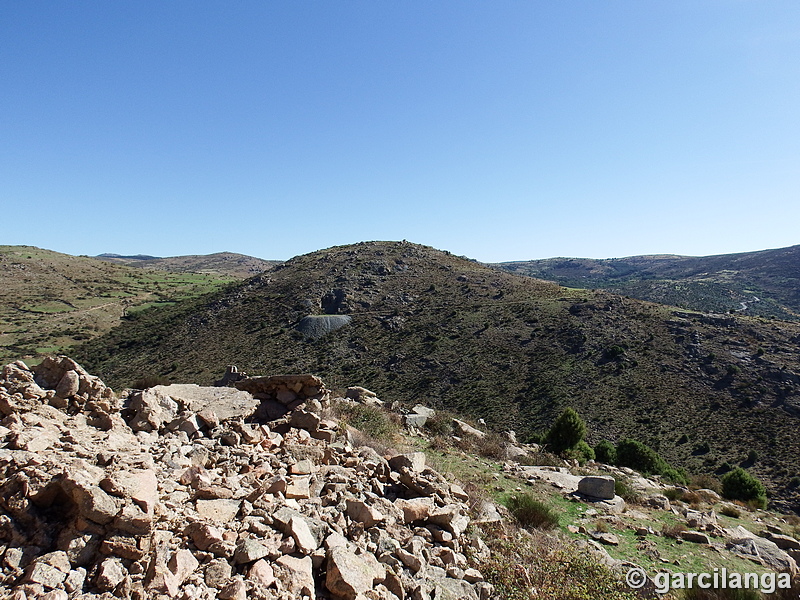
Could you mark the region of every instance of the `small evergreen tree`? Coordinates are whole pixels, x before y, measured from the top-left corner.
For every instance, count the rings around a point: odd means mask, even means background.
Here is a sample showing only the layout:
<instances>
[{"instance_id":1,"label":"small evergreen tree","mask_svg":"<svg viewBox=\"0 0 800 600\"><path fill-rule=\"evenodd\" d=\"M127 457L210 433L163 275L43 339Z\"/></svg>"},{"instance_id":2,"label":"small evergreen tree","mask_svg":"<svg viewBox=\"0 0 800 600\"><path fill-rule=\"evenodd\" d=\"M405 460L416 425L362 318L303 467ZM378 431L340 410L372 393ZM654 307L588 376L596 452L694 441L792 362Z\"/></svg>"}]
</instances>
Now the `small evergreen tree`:
<instances>
[{"instance_id":1,"label":"small evergreen tree","mask_svg":"<svg viewBox=\"0 0 800 600\"><path fill-rule=\"evenodd\" d=\"M602 440L594 448L596 459L599 462L612 465L617 463L617 454L615 446L609 440Z\"/></svg>"},{"instance_id":2,"label":"small evergreen tree","mask_svg":"<svg viewBox=\"0 0 800 600\"><path fill-rule=\"evenodd\" d=\"M547 435L547 444L553 452L560 453L576 447L584 438L586 434L586 425L575 410L571 408L566 408L558 418L550 430Z\"/></svg>"},{"instance_id":3,"label":"small evergreen tree","mask_svg":"<svg viewBox=\"0 0 800 600\"><path fill-rule=\"evenodd\" d=\"M737 467L722 477L722 492L725 497L732 500L740 500L746 502L752 502L761 508L766 507L767 502L766 495L766 489L762 483L741 467Z\"/></svg>"},{"instance_id":4,"label":"small evergreen tree","mask_svg":"<svg viewBox=\"0 0 800 600\"><path fill-rule=\"evenodd\" d=\"M647 474L661 474L667 467L667 465L657 452L643 443L632 439L627 438L620 441L616 448L617 460L617 465L631 468Z\"/></svg>"}]
</instances>

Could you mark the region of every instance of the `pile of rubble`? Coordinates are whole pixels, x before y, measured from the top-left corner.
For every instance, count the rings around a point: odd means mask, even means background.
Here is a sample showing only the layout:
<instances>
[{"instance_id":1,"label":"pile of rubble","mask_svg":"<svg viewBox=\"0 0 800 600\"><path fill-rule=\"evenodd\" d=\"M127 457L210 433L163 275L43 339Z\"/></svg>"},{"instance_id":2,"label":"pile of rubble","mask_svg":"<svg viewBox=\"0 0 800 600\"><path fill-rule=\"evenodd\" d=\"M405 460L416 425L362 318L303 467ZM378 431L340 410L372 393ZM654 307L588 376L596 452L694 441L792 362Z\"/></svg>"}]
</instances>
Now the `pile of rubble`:
<instances>
[{"instance_id":1,"label":"pile of rubble","mask_svg":"<svg viewBox=\"0 0 800 600\"><path fill-rule=\"evenodd\" d=\"M58 356L31 370L20 361L4 367L0 384L0 476L0 587L7 598L60 600L70 598L292 599L309 598L360 600L489 599L494 591L475 567L489 556L487 547L476 534L468 533L467 495L425 464L425 454L380 454L370 447L353 448L337 422L323 418L327 392L319 379L259 378L237 382L239 389L165 386L117 395L73 361ZM282 411L283 417L269 421L262 419L271 409Z\"/></svg>"}]
</instances>

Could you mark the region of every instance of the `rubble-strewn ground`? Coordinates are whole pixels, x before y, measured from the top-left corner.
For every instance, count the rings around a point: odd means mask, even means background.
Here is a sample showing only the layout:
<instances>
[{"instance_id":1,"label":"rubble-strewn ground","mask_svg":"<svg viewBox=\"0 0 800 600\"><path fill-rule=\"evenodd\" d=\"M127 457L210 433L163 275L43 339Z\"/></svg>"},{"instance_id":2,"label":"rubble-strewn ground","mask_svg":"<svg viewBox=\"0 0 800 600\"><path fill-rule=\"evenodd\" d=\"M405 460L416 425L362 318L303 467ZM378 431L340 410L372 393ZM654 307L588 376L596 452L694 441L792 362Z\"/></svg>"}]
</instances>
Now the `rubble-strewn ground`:
<instances>
[{"instance_id":1,"label":"rubble-strewn ground","mask_svg":"<svg viewBox=\"0 0 800 600\"><path fill-rule=\"evenodd\" d=\"M408 429L400 436L400 416L384 410L375 395L363 388L349 388L346 399L333 399L322 381L310 375L248 378L236 383L238 389L172 385L116 394L67 357L49 358L32 371L21 362L6 365L0 379L0 473L0 587L8 598L175 598L186 599L303 598L421 600L512 598L634 597L617 576L635 562L653 576L659 569L709 571L718 565L743 571L797 571L798 543L788 522L771 513L731 507L710 491L677 499L668 487L630 471L604 466L526 466L536 448L516 444L512 433L502 443L464 422L451 419L449 435L424 428L435 412L419 406L403 417ZM516 527L496 500L527 492L551 505L560 517L560 530L530 534ZM347 424L368 428L395 427L381 445ZM609 475L628 486L627 502L605 487ZM576 492L604 495L604 500Z\"/></svg>"},{"instance_id":2,"label":"rubble-strewn ground","mask_svg":"<svg viewBox=\"0 0 800 600\"><path fill-rule=\"evenodd\" d=\"M241 399L250 393L212 387L213 403L202 403L203 389L154 388L119 398L70 359L48 359L33 372L19 362L4 367L0 403L6 447L0 451L2 474L2 584L12 598L80 598L103 594L124 598L315 598L491 598L492 587L472 565L489 554L486 545L476 535L468 535L467 495L425 464L424 453L382 456L370 447L353 448L345 438L338 442L338 423L319 417L328 393L317 381L293 381L276 395L297 408L281 419L266 423L246 422L256 406Z\"/></svg>"}]
</instances>

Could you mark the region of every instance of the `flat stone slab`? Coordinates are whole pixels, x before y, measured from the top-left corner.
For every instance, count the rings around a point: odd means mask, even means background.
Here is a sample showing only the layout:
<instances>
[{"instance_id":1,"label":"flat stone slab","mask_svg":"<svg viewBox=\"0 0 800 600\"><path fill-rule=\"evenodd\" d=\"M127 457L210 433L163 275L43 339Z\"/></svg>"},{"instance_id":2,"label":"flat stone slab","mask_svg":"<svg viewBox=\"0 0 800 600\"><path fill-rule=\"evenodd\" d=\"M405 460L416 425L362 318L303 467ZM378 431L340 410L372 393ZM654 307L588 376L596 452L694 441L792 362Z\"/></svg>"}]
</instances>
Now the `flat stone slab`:
<instances>
[{"instance_id":1,"label":"flat stone slab","mask_svg":"<svg viewBox=\"0 0 800 600\"><path fill-rule=\"evenodd\" d=\"M583 477L570 474L568 467L532 466L522 466L520 468L528 479L533 479L550 483L552 485L567 492L576 492L580 481Z\"/></svg>"},{"instance_id":2,"label":"flat stone slab","mask_svg":"<svg viewBox=\"0 0 800 600\"><path fill-rule=\"evenodd\" d=\"M186 410L195 413L208 409L215 413L219 421L223 421L233 418L246 418L253 414L260 403L249 392L225 387L210 387L193 384L173 384L165 386L161 385L150 389L160 394L168 396L184 406Z\"/></svg>"},{"instance_id":3,"label":"flat stone slab","mask_svg":"<svg viewBox=\"0 0 800 600\"><path fill-rule=\"evenodd\" d=\"M199 515L212 521L219 523L227 523L235 519L240 509L240 501L229 499L216 499L212 500L196 500L196 508Z\"/></svg>"}]
</instances>

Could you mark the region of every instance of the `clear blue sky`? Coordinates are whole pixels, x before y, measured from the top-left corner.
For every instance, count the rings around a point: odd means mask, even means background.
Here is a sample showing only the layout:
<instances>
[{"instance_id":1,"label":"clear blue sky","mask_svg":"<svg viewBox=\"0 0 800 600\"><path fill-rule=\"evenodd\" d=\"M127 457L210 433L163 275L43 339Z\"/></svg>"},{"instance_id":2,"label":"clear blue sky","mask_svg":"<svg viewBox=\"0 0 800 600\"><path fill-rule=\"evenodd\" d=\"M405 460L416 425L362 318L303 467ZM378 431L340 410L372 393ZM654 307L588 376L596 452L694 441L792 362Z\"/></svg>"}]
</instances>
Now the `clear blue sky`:
<instances>
[{"instance_id":1,"label":"clear blue sky","mask_svg":"<svg viewBox=\"0 0 800 600\"><path fill-rule=\"evenodd\" d=\"M278 260L326 247L365 240L406 239L487 261L569 256L608 257L647 253L714 254L800 244L800 3L796 0L464 1L222 1L30 2L0 0L0 243L34 245L72 254L143 253L165 256L228 250Z\"/></svg>"}]
</instances>

